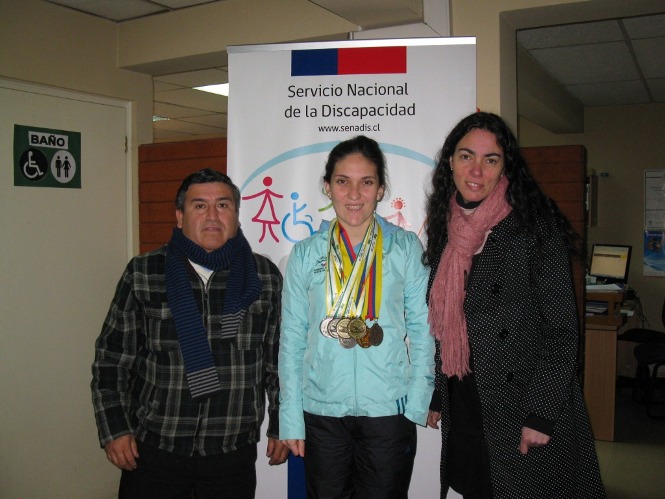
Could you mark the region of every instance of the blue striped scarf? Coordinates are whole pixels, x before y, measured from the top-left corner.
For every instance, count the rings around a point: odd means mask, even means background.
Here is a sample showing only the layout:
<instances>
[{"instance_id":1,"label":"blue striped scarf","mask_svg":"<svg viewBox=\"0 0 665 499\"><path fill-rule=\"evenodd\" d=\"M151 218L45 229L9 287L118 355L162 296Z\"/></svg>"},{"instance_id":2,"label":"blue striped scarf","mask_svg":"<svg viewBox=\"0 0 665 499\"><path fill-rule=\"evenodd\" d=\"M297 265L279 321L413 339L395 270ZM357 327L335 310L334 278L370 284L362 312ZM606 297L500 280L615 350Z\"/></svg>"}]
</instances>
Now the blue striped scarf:
<instances>
[{"instance_id":1,"label":"blue striped scarf","mask_svg":"<svg viewBox=\"0 0 665 499\"><path fill-rule=\"evenodd\" d=\"M247 309L260 295L262 287L251 248L240 229L235 237L229 240L220 248L209 253L185 236L180 228L174 228L172 237L167 247L165 272L167 300L174 319L181 352L183 357L190 394L194 400L203 400L220 391L221 387L203 320L197 304L186 267L185 258L214 271L230 269L225 288L222 316L221 339L232 339L237 335L240 323Z\"/></svg>"}]
</instances>

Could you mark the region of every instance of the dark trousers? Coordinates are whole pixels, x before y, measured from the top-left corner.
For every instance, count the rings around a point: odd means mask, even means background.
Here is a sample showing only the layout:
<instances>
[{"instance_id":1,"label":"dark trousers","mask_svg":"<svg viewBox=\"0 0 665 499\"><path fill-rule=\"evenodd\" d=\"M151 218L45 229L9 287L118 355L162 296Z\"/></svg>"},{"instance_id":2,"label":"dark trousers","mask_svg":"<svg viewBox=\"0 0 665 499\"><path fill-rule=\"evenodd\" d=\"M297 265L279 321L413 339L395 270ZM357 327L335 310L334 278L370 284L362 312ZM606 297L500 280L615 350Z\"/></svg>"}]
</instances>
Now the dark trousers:
<instances>
[{"instance_id":1,"label":"dark trousers","mask_svg":"<svg viewBox=\"0 0 665 499\"><path fill-rule=\"evenodd\" d=\"M344 417L340 418L319 416L305 413L306 441L304 464L307 493L309 499L407 499L416 449L417 438L415 424L402 415L383 417Z\"/></svg>"},{"instance_id":2,"label":"dark trousers","mask_svg":"<svg viewBox=\"0 0 665 499\"><path fill-rule=\"evenodd\" d=\"M231 453L209 456L182 456L161 450L137 441L139 456L136 469L132 471L122 471L118 498L123 499L205 499L209 498L224 499L251 499L255 498L257 448L256 444L246 446Z\"/></svg>"},{"instance_id":3,"label":"dark trousers","mask_svg":"<svg viewBox=\"0 0 665 499\"><path fill-rule=\"evenodd\" d=\"M461 494L464 499L492 499L492 486L490 474L490 464L489 453L485 440L483 428L482 409L474 372L462 378L452 377L448 379L449 407L450 426L447 438L447 449L445 461L445 470L447 479L452 489Z\"/></svg>"}]
</instances>

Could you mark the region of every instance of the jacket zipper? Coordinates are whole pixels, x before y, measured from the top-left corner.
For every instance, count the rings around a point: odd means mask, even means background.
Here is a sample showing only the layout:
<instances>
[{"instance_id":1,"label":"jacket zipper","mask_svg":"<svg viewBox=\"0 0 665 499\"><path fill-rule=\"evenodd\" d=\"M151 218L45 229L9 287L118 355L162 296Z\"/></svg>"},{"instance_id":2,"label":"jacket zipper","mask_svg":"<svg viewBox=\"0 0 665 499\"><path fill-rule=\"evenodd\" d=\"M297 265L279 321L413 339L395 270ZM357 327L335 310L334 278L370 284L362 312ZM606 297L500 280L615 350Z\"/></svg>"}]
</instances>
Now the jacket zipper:
<instances>
[{"instance_id":1,"label":"jacket zipper","mask_svg":"<svg viewBox=\"0 0 665 499\"><path fill-rule=\"evenodd\" d=\"M208 334L209 332L210 319L209 312L209 292L208 294L209 285L215 273L213 272L210 276L207 282L204 282L200 275L196 275L200 285L202 300L202 317L204 325L204 328ZM201 421L203 417L204 407L209 403L209 399L199 404L199 411L197 419L197 425L194 434L194 450L195 452L199 449L197 443L199 436L199 432L201 428Z\"/></svg>"}]
</instances>

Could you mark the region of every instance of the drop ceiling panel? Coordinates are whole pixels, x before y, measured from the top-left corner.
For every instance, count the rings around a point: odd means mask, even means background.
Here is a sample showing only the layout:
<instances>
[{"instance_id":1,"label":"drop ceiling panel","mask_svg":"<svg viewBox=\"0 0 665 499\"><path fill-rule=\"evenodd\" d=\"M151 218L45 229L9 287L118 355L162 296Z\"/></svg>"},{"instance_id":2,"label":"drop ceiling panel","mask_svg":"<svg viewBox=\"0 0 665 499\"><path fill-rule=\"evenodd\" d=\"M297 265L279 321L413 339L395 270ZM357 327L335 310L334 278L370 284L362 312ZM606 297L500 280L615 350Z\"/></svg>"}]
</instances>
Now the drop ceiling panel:
<instances>
[{"instance_id":1,"label":"drop ceiling panel","mask_svg":"<svg viewBox=\"0 0 665 499\"><path fill-rule=\"evenodd\" d=\"M604 21L600 22L576 24L517 31L517 41L527 50L558 47L580 45L623 40L623 35L617 21Z\"/></svg>"},{"instance_id":2,"label":"drop ceiling panel","mask_svg":"<svg viewBox=\"0 0 665 499\"><path fill-rule=\"evenodd\" d=\"M207 3L210 3L215 0L150 0L153 2L170 8L171 9L176 9L199 5Z\"/></svg>"},{"instance_id":3,"label":"drop ceiling panel","mask_svg":"<svg viewBox=\"0 0 665 499\"><path fill-rule=\"evenodd\" d=\"M155 81L174 84L183 87L190 87L207 85L228 82L228 74L226 70L212 68L200 70L153 77Z\"/></svg>"},{"instance_id":4,"label":"drop ceiling panel","mask_svg":"<svg viewBox=\"0 0 665 499\"><path fill-rule=\"evenodd\" d=\"M143 0L125 0L121 1L115 0L48 0L50 2L109 19L115 21L121 21L155 14L168 11L167 9L152 2Z\"/></svg>"},{"instance_id":5,"label":"drop ceiling panel","mask_svg":"<svg viewBox=\"0 0 665 499\"><path fill-rule=\"evenodd\" d=\"M180 89L184 87L182 86L158 81L154 79L153 79L153 88L154 92L161 92L171 90Z\"/></svg>"},{"instance_id":6,"label":"drop ceiling panel","mask_svg":"<svg viewBox=\"0 0 665 499\"><path fill-rule=\"evenodd\" d=\"M207 92L186 88L181 89L159 92L155 94L155 102L164 102L181 106L191 107L191 108L216 112L227 112L228 106L228 98L223 96L214 94Z\"/></svg>"},{"instance_id":7,"label":"drop ceiling panel","mask_svg":"<svg viewBox=\"0 0 665 499\"><path fill-rule=\"evenodd\" d=\"M640 80L631 81L570 85L565 87L567 90L587 106L598 106L634 104L646 103L650 102L649 96Z\"/></svg>"},{"instance_id":8,"label":"drop ceiling panel","mask_svg":"<svg viewBox=\"0 0 665 499\"><path fill-rule=\"evenodd\" d=\"M310 2L320 6L353 23L366 29L376 28L388 25L397 25L423 22L423 11L422 0L310 0Z\"/></svg>"},{"instance_id":9,"label":"drop ceiling panel","mask_svg":"<svg viewBox=\"0 0 665 499\"><path fill-rule=\"evenodd\" d=\"M182 106L156 101L154 102L153 111L154 115L172 119L176 119L199 116L205 116L210 114L209 111Z\"/></svg>"},{"instance_id":10,"label":"drop ceiling panel","mask_svg":"<svg viewBox=\"0 0 665 499\"><path fill-rule=\"evenodd\" d=\"M647 80L647 83L655 102L665 103L665 78L659 78L661 79Z\"/></svg>"},{"instance_id":11,"label":"drop ceiling panel","mask_svg":"<svg viewBox=\"0 0 665 499\"><path fill-rule=\"evenodd\" d=\"M227 114L213 114L209 115L200 116L192 117L188 117L182 118L182 121L204 125L211 126L219 128L226 129L227 125Z\"/></svg>"},{"instance_id":12,"label":"drop ceiling panel","mask_svg":"<svg viewBox=\"0 0 665 499\"><path fill-rule=\"evenodd\" d=\"M622 81L638 79L639 75L634 65L630 52L624 42L611 42L596 44L534 50L530 52L536 60L544 66L546 70L564 85L599 82Z\"/></svg>"},{"instance_id":13,"label":"drop ceiling panel","mask_svg":"<svg viewBox=\"0 0 665 499\"><path fill-rule=\"evenodd\" d=\"M634 40L633 45L634 51L645 78L665 78L665 37L660 38L653 38Z\"/></svg>"},{"instance_id":14,"label":"drop ceiling panel","mask_svg":"<svg viewBox=\"0 0 665 499\"><path fill-rule=\"evenodd\" d=\"M660 14L656 15L636 17L632 18L627 18L623 20L624 25L628 35L632 39L650 38L659 37L665 37L665 14Z\"/></svg>"},{"instance_id":15,"label":"drop ceiling panel","mask_svg":"<svg viewBox=\"0 0 665 499\"><path fill-rule=\"evenodd\" d=\"M172 130L187 134L198 135L210 135L224 133L226 130L222 128L209 126L200 124L181 121L174 122L166 120L162 121L154 122L154 128L165 130Z\"/></svg>"}]
</instances>

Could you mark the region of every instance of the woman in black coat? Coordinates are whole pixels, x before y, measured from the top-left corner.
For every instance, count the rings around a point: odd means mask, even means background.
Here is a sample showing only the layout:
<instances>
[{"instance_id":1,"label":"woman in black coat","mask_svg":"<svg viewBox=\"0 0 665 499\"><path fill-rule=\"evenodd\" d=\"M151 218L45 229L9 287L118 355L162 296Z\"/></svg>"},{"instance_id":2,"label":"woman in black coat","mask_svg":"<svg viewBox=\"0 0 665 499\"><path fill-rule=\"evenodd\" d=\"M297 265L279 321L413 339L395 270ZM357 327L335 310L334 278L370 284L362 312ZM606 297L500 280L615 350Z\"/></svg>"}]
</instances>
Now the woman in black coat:
<instances>
[{"instance_id":1,"label":"woman in black coat","mask_svg":"<svg viewBox=\"0 0 665 499\"><path fill-rule=\"evenodd\" d=\"M514 135L499 116L477 112L463 119L451 132L444 143L433 177L433 189L427 203L427 247L423 258L431 268L428 297L431 330L437 339L437 377L428 426L442 428L441 497L446 497L449 486L468 499L598 498L605 497L587 414L576 374L576 360L579 335L570 261L578 240L566 218L538 187L521 155Z\"/></svg>"}]
</instances>

